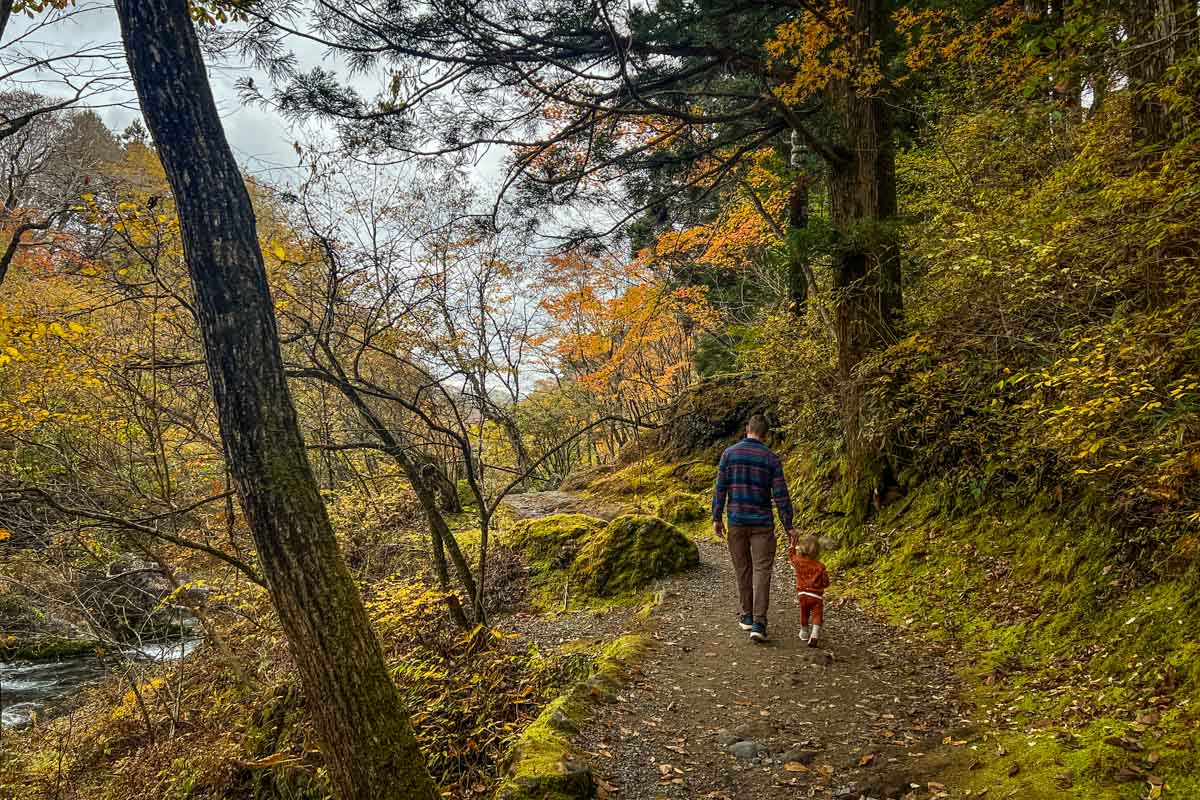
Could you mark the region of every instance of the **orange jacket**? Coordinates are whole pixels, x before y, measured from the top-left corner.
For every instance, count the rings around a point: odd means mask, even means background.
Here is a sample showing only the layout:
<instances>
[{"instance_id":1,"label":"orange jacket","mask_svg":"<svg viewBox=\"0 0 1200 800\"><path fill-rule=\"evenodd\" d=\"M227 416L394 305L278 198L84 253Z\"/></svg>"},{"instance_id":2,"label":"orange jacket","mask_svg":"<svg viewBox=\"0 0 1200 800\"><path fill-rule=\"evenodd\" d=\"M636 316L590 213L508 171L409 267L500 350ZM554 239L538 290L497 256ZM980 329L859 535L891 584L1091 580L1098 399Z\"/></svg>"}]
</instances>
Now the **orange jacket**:
<instances>
[{"instance_id":1,"label":"orange jacket","mask_svg":"<svg viewBox=\"0 0 1200 800\"><path fill-rule=\"evenodd\" d=\"M794 550L789 550L788 557L795 571L797 592L809 592L815 594L822 595L829 584L826 568L821 562L804 555Z\"/></svg>"}]
</instances>

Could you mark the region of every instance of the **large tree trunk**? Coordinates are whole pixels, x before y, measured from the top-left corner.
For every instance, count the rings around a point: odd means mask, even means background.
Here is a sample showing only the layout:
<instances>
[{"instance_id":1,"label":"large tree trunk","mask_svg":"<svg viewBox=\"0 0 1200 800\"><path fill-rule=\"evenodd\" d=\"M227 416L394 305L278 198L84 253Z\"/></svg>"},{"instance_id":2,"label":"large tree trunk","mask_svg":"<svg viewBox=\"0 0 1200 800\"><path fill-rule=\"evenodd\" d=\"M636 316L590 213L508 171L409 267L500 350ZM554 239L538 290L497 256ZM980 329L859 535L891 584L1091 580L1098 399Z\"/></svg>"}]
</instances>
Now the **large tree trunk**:
<instances>
[{"instance_id":1,"label":"large tree trunk","mask_svg":"<svg viewBox=\"0 0 1200 800\"><path fill-rule=\"evenodd\" d=\"M221 127L186 0L116 0L131 75L176 200L220 426L234 481L274 602L300 674L326 762L339 795L348 800L430 800L437 797L398 692L389 675L354 582L340 554L306 454L284 372L273 309L249 197Z\"/></svg>"},{"instance_id":2,"label":"large tree trunk","mask_svg":"<svg viewBox=\"0 0 1200 800\"><path fill-rule=\"evenodd\" d=\"M899 250L894 225L897 210L893 119L884 98L860 93L849 79L830 88L831 101L839 122L841 160L829 167L831 222L837 236L833 276L839 372L843 387L842 401L850 511L863 512L886 474L881 457L881 443L869 433L869 415L863 383L856 370L862 360L873 352L894 342L902 311ZM882 42L887 21L886 4L880 0L852 0L851 47L857 60L870 59L872 46Z\"/></svg>"},{"instance_id":3,"label":"large tree trunk","mask_svg":"<svg viewBox=\"0 0 1200 800\"><path fill-rule=\"evenodd\" d=\"M801 240L809 224L810 178L802 172L798 172L789 196L788 231L788 285L789 307L793 315L802 319L806 311L806 304L812 289L808 277L809 268L807 252Z\"/></svg>"},{"instance_id":4,"label":"large tree trunk","mask_svg":"<svg viewBox=\"0 0 1200 800\"><path fill-rule=\"evenodd\" d=\"M1133 139L1135 145L1148 148L1160 147L1170 141L1175 123L1167 105L1156 97L1156 91L1162 84L1169 68L1179 61L1197 41L1197 10L1195 0L1128 0L1126 7L1130 42L1127 70L1132 97Z\"/></svg>"}]
</instances>

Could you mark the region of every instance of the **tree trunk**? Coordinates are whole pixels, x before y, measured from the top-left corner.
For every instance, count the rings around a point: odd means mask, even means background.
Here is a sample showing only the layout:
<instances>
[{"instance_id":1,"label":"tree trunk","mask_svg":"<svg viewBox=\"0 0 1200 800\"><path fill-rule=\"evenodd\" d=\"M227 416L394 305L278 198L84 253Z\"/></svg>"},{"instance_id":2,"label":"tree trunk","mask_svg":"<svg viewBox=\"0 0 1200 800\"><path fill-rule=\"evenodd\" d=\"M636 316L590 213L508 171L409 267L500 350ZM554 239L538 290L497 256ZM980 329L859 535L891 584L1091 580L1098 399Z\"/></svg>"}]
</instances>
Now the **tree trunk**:
<instances>
[{"instance_id":1,"label":"tree trunk","mask_svg":"<svg viewBox=\"0 0 1200 800\"><path fill-rule=\"evenodd\" d=\"M437 505L440 510L447 513L461 513L462 505L457 486L438 466L432 457L419 451L411 450L406 456L411 462L412 469L408 471L410 480L417 479L430 489L437 500Z\"/></svg>"},{"instance_id":2,"label":"tree trunk","mask_svg":"<svg viewBox=\"0 0 1200 800\"><path fill-rule=\"evenodd\" d=\"M1173 119L1168 106L1156 96L1156 90L1162 85L1168 69L1183 57L1197 40L1197 13L1195 0L1129 0L1126 7L1130 42L1127 70L1132 97L1133 141L1137 147L1156 149L1168 143L1177 121Z\"/></svg>"},{"instance_id":3,"label":"tree trunk","mask_svg":"<svg viewBox=\"0 0 1200 800\"><path fill-rule=\"evenodd\" d=\"M857 368L862 360L873 352L894 342L902 313L899 246L893 226L897 210L893 119L884 97L861 94L848 79L831 86L830 97L839 122L841 160L830 165L829 176L831 222L836 235L833 271L835 319L839 372L843 388L842 407L847 463L847 482L851 513L865 512L885 473L881 458L881 443L869 434L867 399ZM871 58L871 47L883 41L887 16L883 0L851 0L851 47L855 60L864 61Z\"/></svg>"},{"instance_id":4,"label":"tree trunk","mask_svg":"<svg viewBox=\"0 0 1200 800\"><path fill-rule=\"evenodd\" d=\"M344 374L334 376L317 371L322 380L330 381L357 410L362 418L382 444L385 452L404 470L428 520L436 558L438 554L437 547L443 547L448 550L462 586L473 608L476 601L478 589L469 565L453 534L442 516L433 485L427 480L429 469L422 468L410 457L410 453L378 416ZM448 601L452 615L458 621L454 606L456 600Z\"/></svg>"},{"instance_id":5,"label":"tree trunk","mask_svg":"<svg viewBox=\"0 0 1200 800\"><path fill-rule=\"evenodd\" d=\"M512 417L505 413L493 410L490 414L492 421L503 429L511 447L513 448L516 467L519 474L532 477L531 473L533 461L525 444L520 428ZM523 480L518 486L524 486L527 482Z\"/></svg>"},{"instance_id":6,"label":"tree trunk","mask_svg":"<svg viewBox=\"0 0 1200 800\"><path fill-rule=\"evenodd\" d=\"M797 173L789 198L788 257L789 255L788 276L789 308L794 316L801 319L805 313L807 300L812 289L809 284L807 256L806 249L802 246L801 237L808 226L809 218L809 177L803 173Z\"/></svg>"},{"instance_id":7,"label":"tree trunk","mask_svg":"<svg viewBox=\"0 0 1200 800\"><path fill-rule=\"evenodd\" d=\"M398 692L389 675L357 589L339 551L309 463L284 372L273 309L250 200L219 119L186 0L116 0L131 75L175 197L222 437L227 447L231 473L279 616L302 680L325 759L338 794L348 800L431 800L437 796Z\"/></svg>"}]
</instances>

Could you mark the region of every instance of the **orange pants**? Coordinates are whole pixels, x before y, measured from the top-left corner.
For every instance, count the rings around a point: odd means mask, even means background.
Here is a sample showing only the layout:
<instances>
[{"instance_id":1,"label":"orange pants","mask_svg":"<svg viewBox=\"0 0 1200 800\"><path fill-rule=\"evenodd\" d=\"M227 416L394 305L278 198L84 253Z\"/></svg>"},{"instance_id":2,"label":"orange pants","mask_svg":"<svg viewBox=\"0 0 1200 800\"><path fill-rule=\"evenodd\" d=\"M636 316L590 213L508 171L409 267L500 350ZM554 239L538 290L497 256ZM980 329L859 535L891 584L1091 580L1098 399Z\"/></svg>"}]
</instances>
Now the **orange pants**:
<instances>
[{"instance_id":1,"label":"orange pants","mask_svg":"<svg viewBox=\"0 0 1200 800\"><path fill-rule=\"evenodd\" d=\"M798 595L800 614L800 625L803 626L823 624L823 599L811 597L806 595Z\"/></svg>"}]
</instances>

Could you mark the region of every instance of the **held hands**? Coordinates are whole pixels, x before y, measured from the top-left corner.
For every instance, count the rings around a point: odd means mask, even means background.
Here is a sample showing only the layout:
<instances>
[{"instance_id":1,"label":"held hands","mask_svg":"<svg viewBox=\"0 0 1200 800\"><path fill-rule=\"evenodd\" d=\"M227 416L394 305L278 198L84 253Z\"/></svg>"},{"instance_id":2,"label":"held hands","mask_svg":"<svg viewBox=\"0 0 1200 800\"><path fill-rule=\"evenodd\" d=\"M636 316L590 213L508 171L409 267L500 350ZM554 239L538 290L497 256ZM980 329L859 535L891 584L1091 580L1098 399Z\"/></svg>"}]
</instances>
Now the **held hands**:
<instances>
[{"instance_id":1,"label":"held hands","mask_svg":"<svg viewBox=\"0 0 1200 800\"><path fill-rule=\"evenodd\" d=\"M714 534L718 539L723 540L726 538L726 533L723 521L718 519L713 521L713 530Z\"/></svg>"},{"instance_id":2,"label":"held hands","mask_svg":"<svg viewBox=\"0 0 1200 800\"><path fill-rule=\"evenodd\" d=\"M794 527L787 529L788 543L788 548L789 552L795 551L798 541L798 534Z\"/></svg>"}]
</instances>

